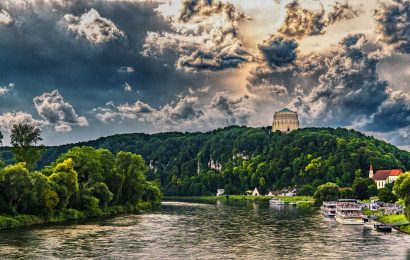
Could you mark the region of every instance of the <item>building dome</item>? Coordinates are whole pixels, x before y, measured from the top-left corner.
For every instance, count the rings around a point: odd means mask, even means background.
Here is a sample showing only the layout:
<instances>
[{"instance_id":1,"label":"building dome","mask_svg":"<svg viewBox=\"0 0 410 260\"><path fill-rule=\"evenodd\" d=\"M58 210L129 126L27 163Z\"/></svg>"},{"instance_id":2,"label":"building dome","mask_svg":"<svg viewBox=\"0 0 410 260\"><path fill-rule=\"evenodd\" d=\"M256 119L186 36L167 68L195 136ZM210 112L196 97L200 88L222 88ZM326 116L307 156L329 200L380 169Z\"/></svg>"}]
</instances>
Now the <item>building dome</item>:
<instances>
[{"instance_id":1,"label":"building dome","mask_svg":"<svg viewBox=\"0 0 410 260\"><path fill-rule=\"evenodd\" d=\"M299 129L300 125L299 126L298 114L286 108L282 110L281 111L275 112L272 127L272 131L274 132L279 130L279 131L288 133L294 130Z\"/></svg>"}]
</instances>

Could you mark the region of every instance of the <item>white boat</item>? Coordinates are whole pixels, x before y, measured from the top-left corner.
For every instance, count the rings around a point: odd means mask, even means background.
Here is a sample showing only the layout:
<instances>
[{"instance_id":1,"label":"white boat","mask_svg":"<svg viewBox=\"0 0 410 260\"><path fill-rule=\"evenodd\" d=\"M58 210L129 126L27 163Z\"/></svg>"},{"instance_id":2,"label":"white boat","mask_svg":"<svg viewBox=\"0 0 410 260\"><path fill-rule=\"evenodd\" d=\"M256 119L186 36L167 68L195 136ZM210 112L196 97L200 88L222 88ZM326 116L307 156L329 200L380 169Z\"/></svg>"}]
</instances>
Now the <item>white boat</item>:
<instances>
[{"instance_id":1,"label":"white boat","mask_svg":"<svg viewBox=\"0 0 410 260\"><path fill-rule=\"evenodd\" d=\"M362 207L362 205L358 203L357 202L356 200L348 199L339 199L336 205L336 221L339 223L347 225L363 225L364 223L363 218L363 214L361 213Z\"/></svg>"},{"instance_id":2,"label":"white boat","mask_svg":"<svg viewBox=\"0 0 410 260\"><path fill-rule=\"evenodd\" d=\"M276 198L273 198L269 200L270 205L285 205L285 202L281 200Z\"/></svg>"},{"instance_id":3,"label":"white boat","mask_svg":"<svg viewBox=\"0 0 410 260\"><path fill-rule=\"evenodd\" d=\"M337 203L335 202L323 202L322 206L321 207L321 211L323 216L330 219L334 219L336 216L336 211Z\"/></svg>"}]
</instances>

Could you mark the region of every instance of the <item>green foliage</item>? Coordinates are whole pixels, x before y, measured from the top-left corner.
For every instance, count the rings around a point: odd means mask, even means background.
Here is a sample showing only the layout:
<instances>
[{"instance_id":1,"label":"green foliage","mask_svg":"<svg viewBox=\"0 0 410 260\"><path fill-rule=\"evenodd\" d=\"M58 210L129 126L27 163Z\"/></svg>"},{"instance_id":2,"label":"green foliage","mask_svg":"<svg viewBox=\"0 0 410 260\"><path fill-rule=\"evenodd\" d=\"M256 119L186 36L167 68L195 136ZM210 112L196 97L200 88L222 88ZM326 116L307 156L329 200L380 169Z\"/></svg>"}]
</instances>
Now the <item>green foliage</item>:
<instances>
[{"instance_id":1,"label":"green foliage","mask_svg":"<svg viewBox=\"0 0 410 260\"><path fill-rule=\"evenodd\" d=\"M399 199L403 200L405 207L405 213L406 217L410 220L410 172L408 172L398 177L400 178L398 178L394 183L394 187L393 188L394 192L397 196Z\"/></svg>"},{"instance_id":2,"label":"green foliage","mask_svg":"<svg viewBox=\"0 0 410 260\"><path fill-rule=\"evenodd\" d=\"M369 199L371 195L372 196L373 196L377 194L377 188L373 179L359 177L354 180L352 187L353 194L356 199L362 200Z\"/></svg>"},{"instance_id":3,"label":"green foliage","mask_svg":"<svg viewBox=\"0 0 410 260\"><path fill-rule=\"evenodd\" d=\"M101 182L101 176L106 176L104 181L114 196L110 204L114 204L121 200L122 193L116 192L122 189L124 175L110 169L114 160L108 151L115 153L122 151L141 154L150 167L145 173L148 181L160 182L162 191L167 195L203 196L215 194L217 188L224 188L228 194L241 194L256 187L261 191L295 187L299 188L307 184L315 188L327 182L333 182L342 187L350 187L356 177L366 177L371 162L376 169L386 169L393 168L410 169L410 154L382 141L366 136L359 132L340 128L303 128L284 135L279 132L271 133L270 128L252 128L233 126L204 133L163 133L151 135L143 134L129 134L112 136L80 144L107 150L100 155L108 164L98 165L98 156L91 156L74 169L79 172L80 166L88 169L83 176L79 176L80 183L90 175L95 182ZM41 163L42 166L49 164L69 150L74 160L73 144L45 149ZM7 150L0 150L6 163L10 163ZM210 168L211 161L222 165L222 169ZM82 149L81 153L88 153Z\"/></svg>"},{"instance_id":4,"label":"green foliage","mask_svg":"<svg viewBox=\"0 0 410 260\"><path fill-rule=\"evenodd\" d=\"M328 182L328 183L320 185L317 189L314 195L315 203L315 205L319 206L320 205L325 201L335 201L340 198L340 194L339 187L334 183Z\"/></svg>"},{"instance_id":5,"label":"green foliage","mask_svg":"<svg viewBox=\"0 0 410 260\"><path fill-rule=\"evenodd\" d=\"M33 170L35 169L37 161L41 158L41 154L42 148L37 147L35 146L38 142L42 140L41 136L41 131L34 126L27 124L17 124L12 126L10 138L11 138L12 151L17 162L22 162L26 163L28 169Z\"/></svg>"},{"instance_id":6,"label":"green foliage","mask_svg":"<svg viewBox=\"0 0 410 260\"><path fill-rule=\"evenodd\" d=\"M340 190L340 198L346 199L350 199L354 197L353 192L351 188L343 188L338 190Z\"/></svg>"},{"instance_id":7,"label":"green foliage","mask_svg":"<svg viewBox=\"0 0 410 260\"><path fill-rule=\"evenodd\" d=\"M147 181L144 174L147 170L145 163L141 156L127 152L120 152L115 156L107 150L88 147L76 147L59 157L54 163L40 171L33 172L28 169L25 163L10 165L0 170L0 214L10 214L15 218L0 218L0 227L11 227L24 224L26 221L17 219L24 214L30 214L52 220L76 219L88 216L101 216L115 212L133 212L139 207L149 208L153 205L157 205L162 197L159 187L159 183ZM126 205L125 209L120 207Z\"/></svg>"},{"instance_id":8,"label":"green foliage","mask_svg":"<svg viewBox=\"0 0 410 260\"><path fill-rule=\"evenodd\" d=\"M380 201L388 203L395 203L398 199L396 195L390 190L387 188L382 188L378 190L378 197Z\"/></svg>"},{"instance_id":9,"label":"green foliage","mask_svg":"<svg viewBox=\"0 0 410 260\"><path fill-rule=\"evenodd\" d=\"M315 188L312 185L306 184L304 185L298 190L298 194L296 195L301 196L313 196L315 192Z\"/></svg>"}]
</instances>

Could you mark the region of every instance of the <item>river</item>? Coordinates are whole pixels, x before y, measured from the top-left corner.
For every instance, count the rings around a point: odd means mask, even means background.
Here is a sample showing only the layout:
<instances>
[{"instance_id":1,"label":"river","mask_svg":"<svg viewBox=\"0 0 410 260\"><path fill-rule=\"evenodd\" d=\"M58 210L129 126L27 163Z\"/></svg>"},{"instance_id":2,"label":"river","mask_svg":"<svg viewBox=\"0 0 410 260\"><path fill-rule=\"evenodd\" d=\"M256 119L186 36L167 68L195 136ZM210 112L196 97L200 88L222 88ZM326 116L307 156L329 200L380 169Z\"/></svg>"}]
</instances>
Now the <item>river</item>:
<instances>
[{"instance_id":1,"label":"river","mask_svg":"<svg viewBox=\"0 0 410 260\"><path fill-rule=\"evenodd\" d=\"M250 202L230 204L210 204L175 202L164 202L159 212L137 215L124 215L108 219L83 221L79 222L0 231L0 259L11 258L47 259L60 258L97 258L122 259L276 259L410 259L410 236L395 231L389 234L378 233L370 226L344 226L324 221L315 209L300 209L293 207L269 207L266 202Z\"/></svg>"}]
</instances>

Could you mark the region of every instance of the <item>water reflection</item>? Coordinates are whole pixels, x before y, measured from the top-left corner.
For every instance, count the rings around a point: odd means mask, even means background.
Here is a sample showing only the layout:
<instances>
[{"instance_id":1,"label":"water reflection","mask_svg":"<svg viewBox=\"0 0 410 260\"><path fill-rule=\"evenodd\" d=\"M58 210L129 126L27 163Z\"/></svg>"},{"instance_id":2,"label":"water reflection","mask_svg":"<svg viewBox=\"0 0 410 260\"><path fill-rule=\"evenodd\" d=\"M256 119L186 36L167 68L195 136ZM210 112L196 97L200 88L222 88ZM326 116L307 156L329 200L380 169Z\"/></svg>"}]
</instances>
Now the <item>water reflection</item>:
<instances>
[{"instance_id":1,"label":"water reflection","mask_svg":"<svg viewBox=\"0 0 410 260\"><path fill-rule=\"evenodd\" d=\"M96 220L62 225L3 231L0 232L0 259L21 257L32 258L113 258L164 259L186 258L222 259L243 258L266 259L284 258L291 259L339 259L343 258L364 259L378 258L404 259L409 258L410 236L394 232L390 234L376 233L371 226L344 226L331 222L325 222L315 210L284 206L269 207L268 203L239 203L233 202L218 205L175 202L165 202L160 212L151 214L122 216L107 220Z\"/></svg>"}]
</instances>

